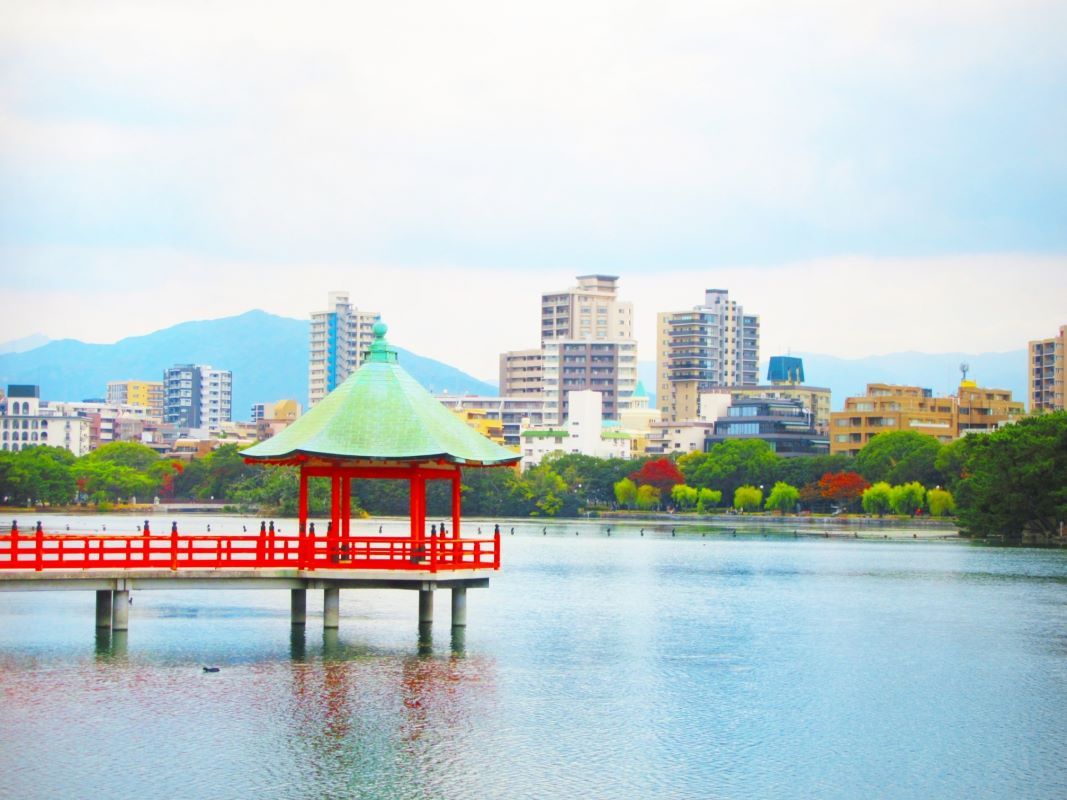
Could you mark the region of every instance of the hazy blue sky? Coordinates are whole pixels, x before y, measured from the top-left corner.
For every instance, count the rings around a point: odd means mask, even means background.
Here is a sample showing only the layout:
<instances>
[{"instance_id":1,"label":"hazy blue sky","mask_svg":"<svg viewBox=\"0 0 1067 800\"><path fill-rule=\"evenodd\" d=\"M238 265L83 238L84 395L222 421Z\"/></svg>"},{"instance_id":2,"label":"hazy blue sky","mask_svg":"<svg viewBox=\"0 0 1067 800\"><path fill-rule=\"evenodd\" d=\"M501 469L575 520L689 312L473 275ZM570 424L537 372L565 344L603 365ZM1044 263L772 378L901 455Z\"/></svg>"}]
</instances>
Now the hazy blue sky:
<instances>
[{"instance_id":1,"label":"hazy blue sky","mask_svg":"<svg viewBox=\"0 0 1067 800\"><path fill-rule=\"evenodd\" d=\"M0 290L5 298L0 341L35 332L104 342L193 318L210 318L258 307L299 318L320 307L332 288L349 289L358 306L383 312L399 343L489 378L499 350L536 344L539 291L571 286L573 275L596 271L622 275L622 295L635 303L642 358L652 359L655 312L694 306L706 287L723 287L763 319L764 355L789 348L852 356L897 350L1009 350L1054 332L1067 314L1067 2L579 2L502 3L0 2Z\"/></svg>"}]
</instances>

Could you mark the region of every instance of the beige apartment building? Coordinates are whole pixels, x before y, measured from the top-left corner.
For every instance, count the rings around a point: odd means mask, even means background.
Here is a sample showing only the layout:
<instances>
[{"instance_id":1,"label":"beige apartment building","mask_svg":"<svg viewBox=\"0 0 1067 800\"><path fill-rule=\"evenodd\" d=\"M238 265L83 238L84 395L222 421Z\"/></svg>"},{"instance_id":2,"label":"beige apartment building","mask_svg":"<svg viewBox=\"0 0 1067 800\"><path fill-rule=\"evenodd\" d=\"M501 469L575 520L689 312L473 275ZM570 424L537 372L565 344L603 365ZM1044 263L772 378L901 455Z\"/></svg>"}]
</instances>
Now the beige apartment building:
<instances>
[{"instance_id":1,"label":"beige apartment building","mask_svg":"<svg viewBox=\"0 0 1067 800\"><path fill-rule=\"evenodd\" d=\"M577 276L578 286L564 291L543 293L541 301L541 345L552 340L579 340L610 341L629 340L633 338L633 303L621 301L617 298L617 276L597 275Z\"/></svg>"},{"instance_id":2,"label":"beige apartment building","mask_svg":"<svg viewBox=\"0 0 1067 800\"><path fill-rule=\"evenodd\" d=\"M660 312L657 316L657 403L666 422L697 419L700 394L714 387L754 386L758 383L759 339L759 316L744 313L742 306L730 299L727 290L707 289L703 304L686 311Z\"/></svg>"},{"instance_id":3,"label":"beige apartment building","mask_svg":"<svg viewBox=\"0 0 1067 800\"><path fill-rule=\"evenodd\" d=\"M1064 360L1067 349L1067 325L1060 326L1058 336L1047 339L1030 341L1028 351L1028 365L1029 405L1031 411L1065 410Z\"/></svg>"},{"instance_id":4,"label":"beige apartment building","mask_svg":"<svg viewBox=\"0 0 1067 800\"><path fill-rule=\"evenodd\" d=\"M505 352L500 355L499 376L499 392L502 397L520 397L541 396L543 389L543 375L544 353L541 349L522 350Z\"/></svg>"},{"instance_id":5,"label":"beige apartment building","mask_svg":"<svg viewBox=\"0 0 1067 800\"><path fill-rule=\"evenodd\" d=\"M1011 400L1011 391L978 387L973 381L963 381L956 396L934 397L930 389L914 386L904 386L879 383L868 384L865 396L846 398L843 411L831 413L830 450L832 454L841 453L855 455L877 434L889 431L910 430L933 436L943 443L952 441L967 433L992 430L1000 424L1011 422L1023 415L1023 403Z\"/></svg>"}]
</instances>

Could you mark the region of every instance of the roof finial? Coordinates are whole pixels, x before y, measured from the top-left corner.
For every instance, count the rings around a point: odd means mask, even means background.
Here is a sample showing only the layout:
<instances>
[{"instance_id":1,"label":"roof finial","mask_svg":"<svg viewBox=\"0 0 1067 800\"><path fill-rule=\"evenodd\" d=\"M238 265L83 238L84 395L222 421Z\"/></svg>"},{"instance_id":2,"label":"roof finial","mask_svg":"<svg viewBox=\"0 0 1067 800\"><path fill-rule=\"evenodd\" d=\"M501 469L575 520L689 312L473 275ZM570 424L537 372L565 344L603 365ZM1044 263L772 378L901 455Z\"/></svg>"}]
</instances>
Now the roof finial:
<instances>
[{"instance_id":1,"label":"roof finial","mask_svg":"<svg viewBox=\"0 0 1067 800\"><path fill-rule=\"evenodd\" d=\"M395 348L391 347L385 339L385 335L388 330L388 326L380 320L373 323L372 330L375 338L368 350L367 361L393 363L397 363L397 354Z\"/></svg>"}]
</instances>

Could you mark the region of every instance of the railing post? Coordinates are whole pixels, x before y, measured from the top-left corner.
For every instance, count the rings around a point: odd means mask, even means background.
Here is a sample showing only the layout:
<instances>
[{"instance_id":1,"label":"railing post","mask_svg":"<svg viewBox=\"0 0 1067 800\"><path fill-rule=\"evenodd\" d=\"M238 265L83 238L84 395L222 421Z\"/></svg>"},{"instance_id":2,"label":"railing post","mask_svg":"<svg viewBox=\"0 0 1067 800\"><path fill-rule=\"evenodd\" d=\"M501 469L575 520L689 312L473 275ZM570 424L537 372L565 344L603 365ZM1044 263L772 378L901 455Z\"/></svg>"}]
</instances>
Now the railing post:
<instances>
[{"instance_id":1,"label":"railing post","mask_svg":"<svg viewBox=\"0 0 1067 800\"><path fill-rule=\"evenodd\" d=\"M19 540L17 520L13 520L12 523L10 538L11 538L11 561L12 565L17 566L18 562L18 544Z\"/></svg>"},{"instance_id":2,"label":"railing post","mask_svg":"<svg viewBox=\"0 0 1067 800\"><path fill-rule=\"evenodd\" d=\"M254 566L261 566L264 559L265 543L267 534L265 521L261 521L261 524L259 534L256 545L256 556Z\"/></svg>"},{"instance_id":3,"label":"railing post","mask_svg":"<svg viewBox=\"0 0 1067 800\"><path fill-rule=\"evenodd\" d=\"M301 553L300 558L303 564L302 569L314 570L314 566L312 560L314 556L314 550L315 532L314 523L310 523L308 534L307 534L301 543Z\"/></svg>"},{"instance_id":4,"label":"railing post","mask_svg":"<svg viewBox=\"0 0 1067 800\"><path fill-rule=\"evenodd\" d=\"M171 570L176 572L178 565L178 538L177 521L172 521L171 542Z\"/></svg>"},{"instance_id":5,"label":"railing post","mask_svg":"<svg viewBox=\"0 0 1067 800\"><path fill-rule=\"evenodd\" d=\"M142 554L143 558L144 566L148 567L150 560L150 530L149 521L145 519L143 526L143 537L144 537Z\"/></svg>"},{"instance_id":6,"label":"railing post","mask_svg":"<svg viewBox=\"0 0 1067 800\"><path fill-rule=\"evenodd\" d=\"M438 538L436 534L431 533L430 538L430 542L429 565L431 573L436 573L437 569L437 548Z\"/></svg>"},{"instance_id":7,"label":"railing post","mask_svg":"<svg viewBox=\"0 0 1067 800\"><path fill-rule=\"evenodd\" d=\"M43 529L40 521L37 522L35 537L35 571L43 571Z\"/></svg>"},{"instance_id":8,"label":"railing post","mask_svg":"<svg viewBox=\"0 0 1067 800\"><path fill-rule=\"evenodd\" d=\"M498 570L500 566L500 557L501 539L499 529L499 527L494 534L494 543L493 566L493 570Z\"/></svg>"}]
</instances>

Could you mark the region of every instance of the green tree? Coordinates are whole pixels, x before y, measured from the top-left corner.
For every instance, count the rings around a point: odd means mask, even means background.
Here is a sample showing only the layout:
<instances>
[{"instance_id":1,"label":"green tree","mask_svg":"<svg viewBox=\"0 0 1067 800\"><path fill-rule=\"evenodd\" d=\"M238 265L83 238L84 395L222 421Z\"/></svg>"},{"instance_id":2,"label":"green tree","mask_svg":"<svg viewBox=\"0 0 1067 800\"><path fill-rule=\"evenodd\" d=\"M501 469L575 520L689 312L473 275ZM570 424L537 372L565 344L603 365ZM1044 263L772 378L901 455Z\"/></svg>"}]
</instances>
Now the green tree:
<instances>
[{"instance_id":1,"label":"green tree","mask_svg":"<svg viewBox=\"0 0 1067 800\"><path fill-rule=\"evenodd\" d=\"M721 491L704 488L698 489L697 513L704 513L709 509L714 507L721 503L723 494Z\"/></svg>"},{"instance_id":2,"label":"green tree","mask_svg":"<svg viewBox=\"0 0 1067 800\"><path fill-rule=\"evenodd\" d=\"M658 507L660 500L660 490L652 485L646 484L637 488L636 497L636 505L638 509L647 511Z\"/></svg>"},{"instance_id":3,"label":"green tree","mask_svg":"<svg viewBox=\"0 0 1067 800\"><path fill-rule=\"evenodd\" d=\"M1010 542L1019 542L1026 533L1044 537L1057 536L1060 521L1067 520L1067 412L1059 411L1025 418L990 434L964 436L951 458L958 471L951 476L950 486L957 505L957 518L963 530L974 536L1001 536Z\"/></svg>"},{"instance_id":4,"label":"green tree","mask_svg":"<svg viewBox=\"0 0 1067 800\"><path fill-rule=\"evenodd\" d=\"M730 439L713 445L707 453L694 452L679 458L678 464L687 485L702 487L720 487L727 495L732 494L737 487L744 485L757 485L769 483L780 460L768 443L757 439Z\"/></svg>"},{"instance_id":5,"label":"green tree","mask_svg":"<svg viewBox=\"0 0 1067 800\"><path fill-rule=\"evenodd\" d=\"M139 442L116 441L99 447L84 456L83 460L90 462L107 462L121 467L125 467L142 472L146 472L161 459L159 454L151 448Z\"/></svg>"},{"instance_id":6,"label":"green tree","mask_svg":"<svg viewBox=\"0 0 1067 800\"><path fill-rule=\"evenodd\" d=\"M617 503L621 506L625 507L629 506L632 507L636 500L637 492L636 484L630 478L624 478L614 484L614 493Z\"/></svg>"},{"instance_id":7,"label":"green tree","mask_svg":"<svg viewBox=\"0 0 1067 800\"><path fill-rule=\"evenodd\" d=\"M548 516L556 516L564 505L563 495L566 489L566 485L562 478L552 467L550 463L543 463L526 471L523 475L524 482L527 488L527 495L541 515Z\"/></svg>"},{"instance_id":8,"label":"green tree","mask_svg":"<svg viewBox=\"0 0 1067 800\"><path fill-rule=\"evenodd\" d=\"M765 508L768 510L777 510L782 514L795 509L799 500L799 491L796 487L781 481L777 481L772 489L766 501Z\"/></svg>"},{"instance_id":9,"label":"green tree","mask_svg":"<svg viewBox=\"0 0 1067 800\"><path fill-rule=\"evenodd\" d=\"M928 485L940 484L943 479L935 464L942 447L935 437L913 431L891 431L878 434L862 448L855 458L856 469L870 482L885 481L891 484L902 484L915 481Z\"/></svg>"},{"instance_id":10,"label":"green tree","mask_svg":"<svg viewBox=\"0 0 1067 800\"><path fill-rule=\"evenodd\" d=\"M928 491L926 498L929 511L932 516L940 517L955 511L955 503L952 493L943 489L936 488Z\"/></svg>"},{"instance_id":11,"label":"green tree","mask_svg":"<svg viewBox=\"0 0 1067 800\"><path fill-rule=\"evenodd\" d=\"M763 501L763 494L762 490L750 485L738 487L734 492L734 499L733 504L734 508L740 509L746 511L758 511Z\"/></svg>"},{"instance_id":12,"label":"green tree","mask_svg":"<svg viewBox=\"0 0 1067 800\"><path fill-rule=\"evenodd\" d=\"M895 513L903 515L913 515L923 507L925 495L925 489L917 480L901 485L893 486L890 492L890 505Z\"/></svg>"},{"instance_id":13,"label":"green tree","mask_svg":"<svg viewBox=\"0 0 1067 800\"><path fill-rule=\"evenodd\" d=\"M695 507L699 499L699 489L681 484L671 487L671 499L680 510L689 510Z\"/></svg>"},{"instance_id":14,"label":"green tree","mask_svg":"<svg viewBox=\"0 0 1067 800\"><path fill-rule=\"evenodd\" d=\"M70 452L62 448L46 446L37 446L24 449L18 452L3 452L0 456L0 496L15 504L27 503L66 504L74 499L76 488L70 468L75 459Z\"/></svg>"},{"instance_id":15,"label":"green tree","mask_svg":"<svg viewBox=\"0 0 1067 800\"><path fill-rule=\"evenodd\" d=\"M869 514L875 514L881 517L891 509L891 487L886 481L880 481L863 490L862 499L862 506L864 511Z\"/></svg>"}]
</instances>

